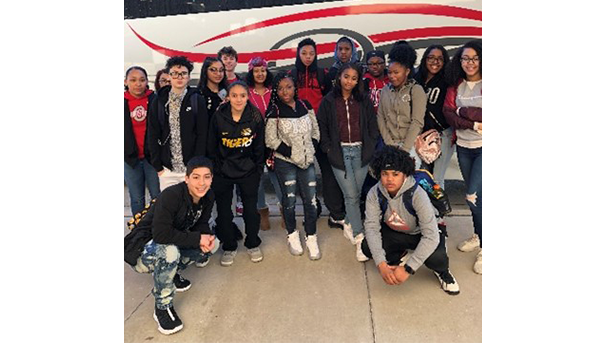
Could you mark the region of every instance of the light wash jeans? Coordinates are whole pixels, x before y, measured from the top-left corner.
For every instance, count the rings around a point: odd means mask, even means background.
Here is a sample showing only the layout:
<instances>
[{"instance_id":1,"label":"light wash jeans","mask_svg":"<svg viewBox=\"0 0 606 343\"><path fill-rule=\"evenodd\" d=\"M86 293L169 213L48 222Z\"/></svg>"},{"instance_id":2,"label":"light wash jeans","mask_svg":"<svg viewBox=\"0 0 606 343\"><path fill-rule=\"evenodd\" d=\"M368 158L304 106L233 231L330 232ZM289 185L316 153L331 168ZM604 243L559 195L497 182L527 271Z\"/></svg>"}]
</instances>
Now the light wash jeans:
<instances>
[{"instance_id":1,"label":"light wash jeans","mask_svg":"<svg viewBox=\"0 0 606 343\"><path fill-rule=\"evenodd\" d=\"M172 244L160 244L150 240L144 247L142 254L133 268L137 273L153 273L154 285L152 292L155 299L155 306L159 309L168 309L172 304L176 288L173 279L177 271L184 270L187 266L196 262L204 262L218 249L220 242L216 239L214 249L208 253L203 253L199 248L193 249L181 249Z\"/></svg>"},{"instance_id":2,"label":"light wash jeans","mask_svg":"<svg viewBox=\"0 0 606 343\"><path fill-rule=\"evenodd\" d=\"M157 173L155 170L147 160L143 159L138 161L134 168L133 168L124 161L124 177L129 193L131 205L131 211L133 215L142 211L145 207L145 193L146 185L152 199L157 197L160 192L160 187Z\"/></svg>"},{"instance_id":3,"label":"light wash jeans","mask_svg":"<svg viewBox=\"0 0 606 343\"><path fill-rule=\"evenodd\" d=\"M360 203L360 198L363 186L368 170L368 165L362 166L361 156L362 152L362 145L358 146L346 146L342 147L344 161L345 167L345 171L332 167L336 179L343 194L344 198L346 213L346 221L351 224L354 237L363 232L363 226L361 218Z\"/></svg>"},{"instance_id":4,"label":"light wash jeans","mask_svg":"<svg viewBox=\"0 0 606 343\"><path fill-rule=\"evenodd\" d=\"M441 146L441 155L434 163L433 175L435 180L440 186L444 190L445 186L444 182L445 178L445 174L455 150L455 145L451 143L453 132L452 126L442 132L441 137L442 141Z\"/></svg>"}]
</instances>

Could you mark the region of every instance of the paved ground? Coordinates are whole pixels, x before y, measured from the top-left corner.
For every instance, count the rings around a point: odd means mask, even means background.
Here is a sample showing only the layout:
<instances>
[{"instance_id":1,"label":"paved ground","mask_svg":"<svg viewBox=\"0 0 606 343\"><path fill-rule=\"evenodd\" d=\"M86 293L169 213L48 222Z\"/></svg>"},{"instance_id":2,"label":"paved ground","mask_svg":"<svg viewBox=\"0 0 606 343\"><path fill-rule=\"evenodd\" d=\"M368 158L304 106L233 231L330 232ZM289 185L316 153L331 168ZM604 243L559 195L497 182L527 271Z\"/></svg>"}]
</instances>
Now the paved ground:
<instances>
[{"instance_id":1,"label":"paved ground","mask_svg":"<svg viewBox=\"0 0 606 343\"><path fill-rule=\"evenodd\" d=\"M243 246L239 247L235 263L230 267L219 266L220 255L213 256L209 265L204 268L190 267L182 274L194 284L190 290L175 296L175 307L184 323L184 330L168 337L159 333L153 317L153 297L150 293L153 283L150 275L138 274L124 264L124 342L131 342L404 342L482 342L482 277L471 270L475 257L475 253L463 253L456 250L456 244L472 234L471 216L464 202L464 186L454 164L447 173L446 188L454 211L446 220L449 230L448 247L451 271L460 284L461 292L458 296L450 296L443 292L431 271L422 266L404 285L388 286L383 282L372 260L365 263L355 261L355 249L342 235L342 230L328 228L326 215L318 220L318 233L322 259L318 261L310 261L307 255L296 257L289 254L286 244L286 233L280 228L275 196L270 194L267 199L270 206L272 230L260 232L265 259L256 265L250 261ZM131 217L127 193L125 189L125 221ZM299 228L302 224L302 207L297 208ZM237 218L236 223L243 229L242 218Z\"/></svg>"}]
</instances>

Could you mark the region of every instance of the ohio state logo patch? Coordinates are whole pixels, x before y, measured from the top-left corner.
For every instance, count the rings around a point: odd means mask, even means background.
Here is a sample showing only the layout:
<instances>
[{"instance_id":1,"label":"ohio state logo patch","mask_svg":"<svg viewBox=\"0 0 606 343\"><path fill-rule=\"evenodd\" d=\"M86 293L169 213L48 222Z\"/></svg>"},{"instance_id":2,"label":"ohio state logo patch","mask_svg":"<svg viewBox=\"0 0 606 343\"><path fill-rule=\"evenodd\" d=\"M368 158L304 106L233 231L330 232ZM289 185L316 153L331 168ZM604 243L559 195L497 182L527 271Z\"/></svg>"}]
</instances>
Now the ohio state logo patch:
<instances>
[{"instance_id":1,"label":"ohio state logo patch","mask_svg":"<svg viewBox=\"0 0 606 343\"><path fill-rule=\"evenodd\" d=\"M138 122L141 122L145 120L146 118L146 112L145 108L141 105L138 105L131 113L131 118Z\"/></svg>"}]
</instances>

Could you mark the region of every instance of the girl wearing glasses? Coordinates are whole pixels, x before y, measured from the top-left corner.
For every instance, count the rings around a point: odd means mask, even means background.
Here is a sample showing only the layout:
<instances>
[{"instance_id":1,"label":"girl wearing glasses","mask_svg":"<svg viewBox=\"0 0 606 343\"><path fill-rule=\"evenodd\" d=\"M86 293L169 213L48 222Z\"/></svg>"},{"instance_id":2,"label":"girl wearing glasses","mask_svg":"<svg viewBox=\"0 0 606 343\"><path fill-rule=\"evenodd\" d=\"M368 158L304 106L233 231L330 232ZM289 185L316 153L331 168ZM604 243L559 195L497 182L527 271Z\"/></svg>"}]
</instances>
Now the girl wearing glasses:
<instances>
[{"instance_id":1,"label":"girl wearing glasses","mask_svg":"<svg viewBox=\"0 0 606 343\"><path fill-rule=\"evenodd\" d=\"M162 69L157 72L156 77L154 83L156 93L157 92L163 87L169 85L170 85L170 77L167 70L166 69Z\"/></svg>"},{"instance_id":2,"label":"girl wearing glasses","mask_svg":"<svg viewBox=\"0 0 606 343\"><path fill-rule=\"evenodd\" d=\"M372 50L367 53L366 58L367 71L364 75L363 79L366 92L368 92L374 107L376 113L378 110L381 89L390 82L387 76L387 71L385 63L385 52L378 50Z\"/></svg>"},{"instance_id":3,"label":"girl wearing glasses","mask_svg":"<svg viewBox=\"0 0 606 343\"><path fill-rule=\"evenodd\" d=\"M431 45L425 51L420 62L419 69L414 78L419 84L423 86L427 96L427 107L424 119L424 125L422 132L432 129L434 129L441 133L442 140L440 157L435 161L429 165L423 165L424 169L429 170L434 176L437 183L444 189L444 177L451 158L454 152L454 147L452 143L452 136L453 130L446 120L442 111L448 86L444 76L444 71L449 62L449 55L445 48L441 45Z\"/></svg>"},{"instance_id":4,"label":"girl wearing glasses","mask_svg":"<svg viewBox=\"0 0 606 343\"><path fill-rule=\"evenodd\" d=\"M474 229L473 237L458 244L458 249L464 252L470 252L479 249L473 268L474 272L482 275L482 123L482 69L481 62L482 52L481 41L475 40L467 43L460 48L454 56L450 67L446 70L447 80L452 85L448 89L444 105L443 111L447 121L456 131L457 156L460 168L466 187L466 200L471 211Z\"/></svg>"},{"instance_id":5,"label":"girl wearing glasses","mask_svg":"<svg viewBox=\"0 0 606 343\"><path fill-rule=\"evenodd\" d=\"M321 134L320 144L322 149L327 155L334 174L344 197L346 213L346 222L344 226L344 236L356 245L356 259L361 262L369 260L361 251L361 244L364 238L360 207L360 198L363 184L366 177L369 163L373 155L378 137L377 118L371 100L364 92L361 78L362 74L360 66L356 63L345 63L340 67L335 79L335 86L332 91L323 98L318 113L318 122Z\"/></svg>"},{"instance_id":6,"label":"girl wearing glasses","mask_svg":"<svg viewBox=\"0 0 606 343\"><path fill-rule=\"evenodd\" d=\"M212 57L207 57L203 63L201 70L200 78L197 87L206 99L206 106L209 119L215 112L217 108L224 100L226 96L227 80L226 71L223 62L219 59Z\"/></svg>"},{"instance_id":7,"label":"girl wearing glasses","mask_svg":"<svg viewBox=\"0 0 606 343\"><path fill-rule=\"evenodd\" d=\"M145 143L148 135L147 128L147 112L156 95L148 87L148 79L147 72L142 67L134 66L128 69L125 74L124 111L124 145L124 178L128 188L131 204L131 209L133 216L143 210L145 206L145 192L146 184L152 199L157 197L160 192L158 175L150 163L150 153Z\"/></svg>"}]
</instances>

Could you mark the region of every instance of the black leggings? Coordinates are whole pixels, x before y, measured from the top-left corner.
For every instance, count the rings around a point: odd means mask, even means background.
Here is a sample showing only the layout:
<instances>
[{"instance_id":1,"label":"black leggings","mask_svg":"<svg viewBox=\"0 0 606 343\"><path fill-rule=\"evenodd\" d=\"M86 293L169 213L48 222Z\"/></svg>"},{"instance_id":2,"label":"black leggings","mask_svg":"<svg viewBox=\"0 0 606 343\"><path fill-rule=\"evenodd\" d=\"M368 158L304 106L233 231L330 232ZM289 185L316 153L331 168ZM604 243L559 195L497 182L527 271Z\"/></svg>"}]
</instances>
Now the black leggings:
<instances>
[{"instance_id":1,"label":"black leggings","mask_svg":"<svg viewBox=\"0 0 606 343\"><path fill-rule=\"evenodd\" d=\"M216 174L213 179L212 188L215 194L215 198L217 206L217 236L221 242L224 251L233 251L237 249L237 234L232 225L233 216L232 207L233 189L234 185L238 185L241 191L241 196L243 204L243 214L246 236L244 244L248 249L257 247L261 244L261 240L258 235L260 224L260 216L256 208L260 176L257 172L245 178L237 179L225 178Z\"/></svg>"}]
</instances>

